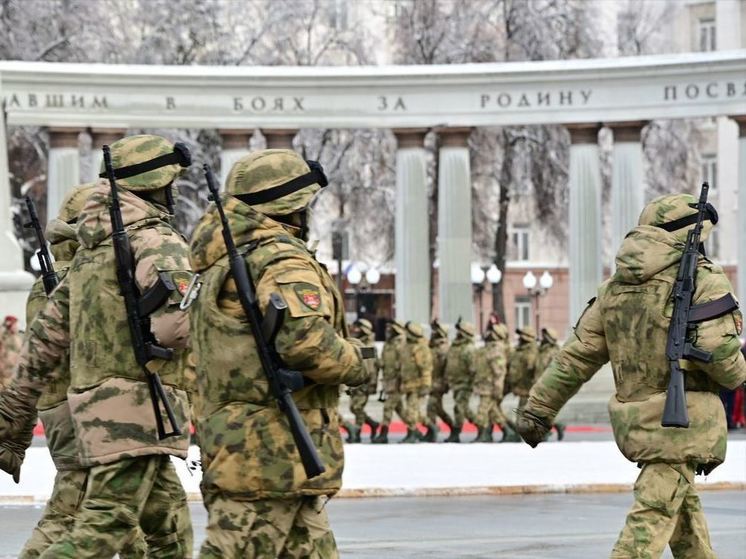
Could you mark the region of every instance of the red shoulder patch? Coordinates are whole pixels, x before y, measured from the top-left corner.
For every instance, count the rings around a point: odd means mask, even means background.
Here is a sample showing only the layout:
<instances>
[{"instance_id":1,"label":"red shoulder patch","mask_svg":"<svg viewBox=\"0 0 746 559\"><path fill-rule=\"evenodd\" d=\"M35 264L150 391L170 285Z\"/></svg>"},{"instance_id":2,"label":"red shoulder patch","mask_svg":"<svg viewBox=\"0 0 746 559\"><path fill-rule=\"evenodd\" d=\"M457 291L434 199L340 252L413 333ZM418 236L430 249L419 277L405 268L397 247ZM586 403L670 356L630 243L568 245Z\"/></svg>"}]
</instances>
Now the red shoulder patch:
<instances>
[{"instance_id":1,"label":"red shoulder patch","mask_svg":"<svg viewBox=\"0 0 746 559\"><path fill-rule=\"evenodd\" d=\"M301 289L298 293L303 303L310 308L314 310L318 310L321 304L320 294L318 291L307 289Z\"/></svg>"}]
</instances>

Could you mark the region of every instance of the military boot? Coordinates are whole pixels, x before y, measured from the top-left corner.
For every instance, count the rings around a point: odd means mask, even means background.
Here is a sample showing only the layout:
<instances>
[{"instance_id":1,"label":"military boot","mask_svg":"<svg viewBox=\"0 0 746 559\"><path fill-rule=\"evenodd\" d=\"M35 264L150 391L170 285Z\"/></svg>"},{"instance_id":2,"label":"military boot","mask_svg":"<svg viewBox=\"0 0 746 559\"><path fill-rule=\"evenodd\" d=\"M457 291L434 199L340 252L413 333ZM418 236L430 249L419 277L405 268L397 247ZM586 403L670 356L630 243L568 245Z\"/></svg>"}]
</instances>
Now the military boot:
<instances>
[{"instance_id":1,"label":"military boot","mask_svg":"<svg viewBox=\"0 0 746 559\"><path fill-rule=\"evenodd\" d=\"M437 438L439 431L439 427L435 423L428 425L427 430L423 438L423 442L430 442L432 443L437 442Z\"/></svg>"},{"instance_id":2,"label":"military boot","mask_svg":"<svg viewBox=\"0 0 746 559\"><path fill-rule=\"evenodd\" d=\"M460 439L461 427L453 426L451 432L444 442L451 443L461 443Z\"/></svg>"},{"instance_id":3,"label":"military boot","mask_svg":"<svg viewBox=\"0 0 746 559\"><path fill-rule=\"evenodd\" d=\"M500 442L503 443L518 442L522 442L520 437L515 430L513 430L510 426L506 425L502 427L503 436Z\"/></svg>"},{"instance_id":4,"label":"military boot","mask_svg":"<svg viewBox=\"0 0 746 559\"><path fill-rule=\"evenodd\" d=\"M348 433L348 437L346 438L346 442L352 444L361 442L360 435L360 428L355 424L347 422L343 422L343 427Z\"/></svg>"},{"instance_id":5,"label":"military boot","mask_svg":"<svg viewBox=\"0 0 746 559\"><path fill-rule=\"evenodd\" d=\"M417 429L408 429L406 437L399 442L401 443L410 444L419 442L418 431Z\"/></svg>"},{"instance_id":6,"label":"military boot","mask_svg":"<svg viewBox=\"0 0 746 559\"><path fill-rule=\"evenodd\" d=\"M475 443L482 442L481 440L483 436L483 432L484 430L481 426L477 426L478 429L476 438L470 442Z\"/></svg>"},{"instance_id":7,"label":"military boot","mask_svg":"<svg viewBox=\"0 0 746 559\"><path fill-rule=\"evenodd\" d=\"M490 443L494 442L493 437L492 430L493 432L493 425L491 424L484 428L480 442Z\"/></svg>"},{"instance_id":8,"label":"military boot","mask_svg":"<svg viewBox=\"0 0 746 559\"><path fill-rule=\"evenodd\" d=\"M373 418L369 418L365 421L369 426L371 430L371 441L375 438L377 431L379 427L379 423L372 419Z\"/></svg>"},{"instance_id":9,"label":"military boot","mask_svg":"<svg viewBox=\"0 0 746 559\"><path fill-rule=\"evenodd\" d=\"M389 429L389 425L382 425L378 434L372 441L373 444L388 444L388 437L387 437Z\"/></svg>"},{"instance_id":10,"label":"military boot","mask_svg":"<svg viewBox=\"0 0 746 559\"><path fill-rule=\"evenodd\" d=\"M564 438L566 427L563 423L554 423L555 430L556 428L558 441L562 441Z\"/></svg>"}]
</instances>

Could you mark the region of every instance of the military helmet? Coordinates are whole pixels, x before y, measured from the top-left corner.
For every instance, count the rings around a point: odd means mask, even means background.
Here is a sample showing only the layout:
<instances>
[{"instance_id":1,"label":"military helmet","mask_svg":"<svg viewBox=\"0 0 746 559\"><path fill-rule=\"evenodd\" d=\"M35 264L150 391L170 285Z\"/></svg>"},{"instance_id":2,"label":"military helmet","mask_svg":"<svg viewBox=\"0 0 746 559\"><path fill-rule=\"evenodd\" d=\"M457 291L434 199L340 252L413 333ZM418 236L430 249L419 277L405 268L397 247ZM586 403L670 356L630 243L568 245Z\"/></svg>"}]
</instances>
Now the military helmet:
<instances>
[{"instance_id":1,"label":"military helmet","mask_svg":"<svg viewBox=\"0 0 746 559\"><path fill-rule=\"evenodd\" d=\"M314 196L319 190L328 184L321 165L313 161L307 161L294 151L289 149L268 149L251 153L238 160L231 169L226 182L226 192L238 198L263 214L279 216L295 213L307 207Z\"/></svg>"},{"instance_id":2,"label":"military helmet","mask_svg":"<svg viewBox=\"0 0 746 559\"><path fill-rule=\"evenodd\" d=\"M364 318L360 318L354 322L353 325L362 331L365 335L373 335L373 327L372 323L368 320Z\"/></svg>"},{"instance_id":3,"label":"military helmet","mask_svg":"<svg viewBox=\"0 0 746 559\"><path fill-rule=\"evenodd\" d=\"M435 339L440 338L448 338L448 327L445 325L443 325L436 319L431 322L431 338Z\"/></svg>"},{"instance_id":4,"label":"military helmet","mask_svg":"<svg viewBox=\"0 0 746 559\"><path fill-rule=\"evenodd\" d=\"M408 321L405 327L407 335L416 338L424 338L424 332L422 326L416 322Z\"/></svg>"},{"instance_id":5,"label":"military helmet","mask_svg":"<svg viewBox=\"0 0 746 559\"><path fill-rule=\"evenodd\" d=\"M698 212L696 206L699 200L690 194L674 194L657 197L645 206L640 215L638 224L658 227L668 231L681 241L685 241L689 230L695 225ZM702 242L707 238L714 225L718 220L718 214L714 207L708 202L701 237Z\"/></svg>"},{"instance_id":6,"label":"military helmet","mask_svg":"<svg viewBox=\"0 0 746 559\"><path fill-rule=\"evenodd\" d=\"M395 319L389 322L389 326L392 332L396 334L400 334L404 332L405 330L405 325L400 321Z\"/></svg>"},{"instance_id":7,"label":"military helmet","mask_svg":"<svg viewBox=\"0 0 746 559\"><path fill-rule=\"evenodd\" d=\"M94 187L96 183L88 183L77 187L68 192L62 202L59 213L58 219L66 223L71 224L75 223Z\"/></svg>"},{"instance_id":8,"label":"military helmet","mask_svg":"<svg viewBox=\"0 0 746 559\"><path fill-rule=\"evenodd\" d=\"M186 145L178 142L174 144L162 137L154 135L137 135L123 138L110 145L111 158L117 185L132 191L146 191L157 190L170 184L183 173L184 169L191 164L191 155ZM107 174L103 163L99 177L106 178Z\"/></svg>"},{"instance_id":9,"label":"military helmet","mask_svg":"<svg viewBox=\"0 0 746 559\"><path fill-rule=\"evenodd\" d=\"M498 325L491 322L486 328L483 335L484 340L489 341L495 341L499 339Z\"/></svg>"},{"instance_id":10,"label":"military helmet","mask_svg":"<svg viewBox=\"0 0 746 559\"><path fill-rule=\"evenodd\" d=\"M476 329L475 325L469 322L463 321L459 318L455 326L458 333L464 335L468 337L473 337L476 333Z\"/></svg>"},{"instance_id":11,"label":"military helmet","mask_svg":"<svg viewBox=\"0 0 746 559\"><path fill-rule=\"evenodd\" d=\"M517 329L516 332L521 340L528 342L536 340L536 333L532 326L526 326L525 327Z\"/></svg>"},{"instance_id":12,"label":"military helmet","mask_svg":"<svg viewBox=\"0 0 746 559\"><path fill-rule=\"evenodd\" d=\"M557 343L558 337L556 330L549 328L542 328L541 332L543 339L552 344Z\"/></svg>"}]
</instances>

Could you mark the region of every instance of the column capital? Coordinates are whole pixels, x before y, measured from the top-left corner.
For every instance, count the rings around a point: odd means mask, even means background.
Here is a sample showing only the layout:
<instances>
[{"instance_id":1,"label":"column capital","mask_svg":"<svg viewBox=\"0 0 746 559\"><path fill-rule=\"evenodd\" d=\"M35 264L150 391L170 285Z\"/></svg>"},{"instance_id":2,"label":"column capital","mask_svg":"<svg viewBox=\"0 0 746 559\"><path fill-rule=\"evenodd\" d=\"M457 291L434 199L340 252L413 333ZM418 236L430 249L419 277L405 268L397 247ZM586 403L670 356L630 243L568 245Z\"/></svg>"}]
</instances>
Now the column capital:
<instances>
[{"instance_id":1,"label":"column capital","mask_svg":"<svg viewBox=\"0 0 746 559\"><path fill-rule=\"evenodd\" d=\"M120 128L94 128L90 130L92 142L92 147L96 149L100 148L104 145L110 145L122 138L126 135L126 129Z\"/></svg>"},{"instance_id":2,"label":"column capital","mask_svg":"<svg viewBox=\"0 0 746 559\"><path fill-rule=\"evenodd\" d=\"M262 129L262 133L265 137L268 150L269 149L293 149L292 143L295 136L299 131L296 129Z\"/></svg>"},{"instance_id":3,"label":"column capital","mask_svg":"<svg viewBox=\"0 0 746 559\"><path fill-rule=\"evenodd\" d=\"M222 140L222 149L227 150L232 149L249 151L249 142L254 131L250 129L219 129L218 132Z\"/></svg>"},{"instance_id":4,"label":"column capital","mask_svg":"<svg viewBox=\"0 0 746 559\"><path fill-rule=\"evenodd\" d=\"M469 137L473 129L470 127L446 127L437 129L437 131L441 140L441 147L467 147Z\"/></svg>"},{"instance_id":5,"label":"column capital","mask_svg":"<svg viewBox=\"0 0 746 559\"><path fill-rule=\"evenodd\" d=\"M65 127L50 127L48 130L50 142L50 148L65 148L69 147L78 148L78 137L81 131L79 128Z\"/></svg>"},{"instance_id":6,"label":"column capital","mask_svg":"<svg viewBox=\"0 0 746 559\"><path fill-rule=\"evenodd\" d=\"M597 123L574 123L564 125L570 134L571 144L597 144L598 140L598 133L600 129L600 125Z\"/></svg>"},{"instance_id":7,"label":"column capital","mask_svg":"<svg viewBox=\"0 0 746 559\"><path fill-rule=\"evenodd\" d=\"M746 115L735 115L730 117L738 124L739 130L739 137L743 138L746 137Z\"/></svg>"},{"instance_id":8,"label":"column capital","mask_svg":"<svg viewBox=\"0 0 746 559\"><path fill-rule=\"evenodd\" d=\"M396 137L398 149L409 148L424 148L424 139L429 129L425 128L397 128L391 130Z\"/></svg>"},{"instance_id":9,"label":"column capital","mask_svg":"<svg viewBox=\"0 0 746 559\"><path fill-rule=\"evenodd\" d=\"M613 132L614 140L616 142L640 142L642 128L647 125L649 121L640 120L638 121L626 121L610 122L604 123L606 127L610 128Z\"/></svg>"}]
</instances>

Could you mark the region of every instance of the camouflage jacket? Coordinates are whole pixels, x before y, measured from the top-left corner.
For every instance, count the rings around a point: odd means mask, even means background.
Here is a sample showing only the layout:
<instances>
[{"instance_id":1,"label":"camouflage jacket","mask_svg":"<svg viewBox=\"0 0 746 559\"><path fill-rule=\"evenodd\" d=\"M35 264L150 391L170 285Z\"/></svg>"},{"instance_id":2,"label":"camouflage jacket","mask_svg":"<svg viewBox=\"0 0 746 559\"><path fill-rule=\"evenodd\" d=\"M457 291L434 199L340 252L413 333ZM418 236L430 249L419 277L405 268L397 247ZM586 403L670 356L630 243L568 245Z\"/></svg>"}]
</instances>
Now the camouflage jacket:
<instances>
[{"instance_id":1,"label":"camouflage jacket","mask_svg":"<svg viewBox=\"0 0 746 559\"><path fill-rule=\"evenodd\" d=\"M532 386L547 367L560 350L560 346L556 343L552 343L542 342L539 346L534 376L532 380Z\"/></svg>"},{"instance_id":2,"label":"camouflage jacket","mask_svg":"<svg viewBox=\"0 0 746 559\"><path fill-rule=\"evenodd\" d=\"M460 335L455 338L448 351L446 359L445 372L447 381L451 390L455 391L462 390L471 390L474 378L475 370L474 356L475 352L474 340Z\"/></svg>"},{"instance_id":3,"label":"camouflage jacket","mask_svg":"<svg viewBox=\"0 0 746 559\"><path fill-rule=\"evenodd\" d=\"M418 338L408 337L403 347L401 361L401 380L400 391L403 393L420 392L428 392L432 382L432 359L426 338Z\"/></svg>"},{"instance_id":4,"label":"camouflage jacket","mask_svg":"<svg viewBox=\"0 0 746 559\"><path fill-rule=\"evenodd\" d=\"M44 426L47 445L57 470L81 469L77 452L75 436L70 411L67 400L67 391L70 384L69 351L65 350L65 353L53 375L54 380L48 381L37 404L39 416ZM50 249L55 259L54 268L60 281L64 280L78 245L75 228L57 218L47 224L46 237L50 244ZM31 324L35 318L46 306L47 298L41 276L33 285L26 304L26 324Z\"/></svg>"},{"instance_id":5,"label":"camouflage jacket","mask_svg":"<svg viewBox=\"0 0 746 559\"><path fill-rule=\"evenodd\" d=\"M538 345L534 342L519 342L510 355L508 362L508 383L512 391L515 395L522 396L527 396L534 381L534 378L538 356Z\"/></svg>"},{"instance_id":6,"label":"camouflage jacket","mask_svg":"<svg viewBox=\"0 0 746 559\"><path fill-rule=\"evenodd\" d=\"M449 347L449 343L447 338L440 338L430 341L430 347L432 362L433 363L431 392L434 395L442 395L448 392L448 384L445 372L446 359Z\"/></svg>"},{"instance_id":7,"label":"camouflage jacket","mask_svg":"<svg viewBox=\"0 0 746 559\"><path fill-rule=\"evenodd\" d=\"M384 344L381 357L381 364L383 385L384 389L387 394L394 394L399 392L400 387L401 356L406 337L402 334L396 334L387 339Z\"/></svg>"},{"instance_id":8,"label":"camouflage jacket","mask_svg":"<svg viewBox=\"0 0 746 559\"><path fill-rule=\"evenodd\" d=\"M22 336L18 333L11 332L1 325L0 326L0 392L11 384L18 361L22 343Z\"/></svg>"},{"instance_id":9,"label":"camouflage jacket","mask_svg":"<svg viewBox=\"0 0 746 559\"><path fill-rule=\"evenodd\" d=\"M669 374L665 352L668 329L673 306L672 291L683 247L671 234L652 226L638 226L627 235L616 257L617 272L599 287L597 298L591 301L575 327L574 333L532 389L526 410L551 421L565 403L607 361L611 362L617 391L608 404L617 445L629 460L639 462L697 463L709 469L721 463L725 456L727 431L724 410L718 396L719 387L734 388L746 380L746 363L740 351L741 315L738 311L698 324L692 338L696 346L714 355L711 364L687 361L686 392L690 425L688 429L666 428L660 426ZM730 284L722 269L702 257L698 262L694 303L702 303L716 299L732 291Z\"/></svg>"},{"instance_id":10,"label":"camouflage jacket","mask_svg":"<svg viewBox=\"0 0 746 559\"><path fill-rule=\"evenodd\" d=\"M202 285L199 296L190 309L192 344L198 362L197 430L201 446L203 471L202 491L207 495L218 493L240 500L291 498L304 495L331 495L340 489L344 458L337 409L340 385L356 386L368 382L368 372L362 362L360 340L349 339L342 300L331 277L292 230L261 214L232 196L224 196L225 210L236 245L244 257L255 287L260 311L265 312L271 293L279 293L288 305L287 314L274 342L278 355L289 368L300 371L311 383L293 395L305 424L326 468L325 473L310 480L306 478L287 420L271 395L247 321L241 308L221 232L221 224L214 206L210 207L195 229L191 244L191 261L195 270L201 273Z\"/></svg>"},{"instance_id":11,"label":"camouflage jacket","mask_svg":"<svg viewBox=\"0 0 746 559\"><path fill-rule=\"evenodd\" d=\"M368 395L376 394L378 385L378 379L379 361L376 357L375 359L367 359L363 362L369 377L368 383L356 387L352 387L348 390L348 394L361 393ZM371 335L372 336L363 336L358 338L363 346L375 348L375 337Z\"/></svg>"},{"instance_id":12,"label":"camouflage jacket","mask_svg":"<svg viewBox=\"0 0 746 559\"><path fill-rule=\"evenodd\" d=\"M476 371L474 381L474 393L483 396L492 396L499 400L502 399L507 366L503 342L499 341L487 341L483 347L477 349L475 353L475 367Z\"/></svg>"}]
</instances>

